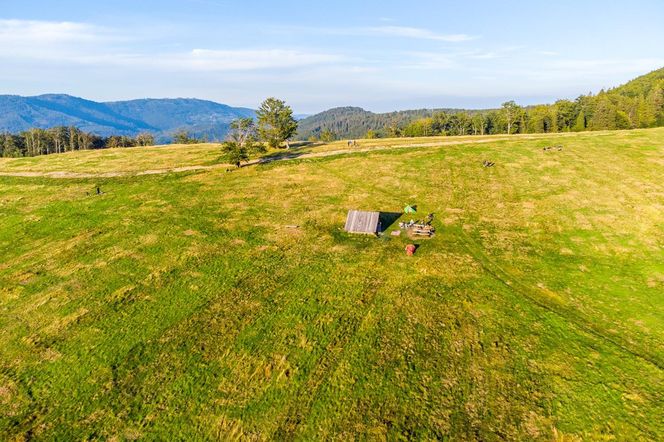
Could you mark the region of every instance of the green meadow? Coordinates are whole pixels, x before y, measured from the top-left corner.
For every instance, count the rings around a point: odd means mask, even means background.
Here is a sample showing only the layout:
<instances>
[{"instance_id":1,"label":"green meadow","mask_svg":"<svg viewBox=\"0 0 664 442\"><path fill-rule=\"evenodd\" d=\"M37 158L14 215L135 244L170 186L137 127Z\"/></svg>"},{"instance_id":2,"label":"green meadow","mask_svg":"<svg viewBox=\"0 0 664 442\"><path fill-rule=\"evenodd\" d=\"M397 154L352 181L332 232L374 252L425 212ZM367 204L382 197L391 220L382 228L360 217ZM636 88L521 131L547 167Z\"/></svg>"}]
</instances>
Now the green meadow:
<instances>
[{"instance_id":1,"label":"green meadow","mask_svg":"<svg viewBox=\"0 0 664 442\"><path fill-rule=\"evenodd\" d=\"M206 145L85 151L31 158L0 159L0 223L0 440L286 440L347 439L627 441L664 440L664 129L551 135L379 140L361 140L358 149L342 143L310 145L290 150L291 159L247 166L227 173L217 145ZM406 256L407 237L390 235L398 221L381 237L350 235L342 230L348 209L398 212L407 204L417 205L419 218L434 212L435 237L418 241L415 257ZM139 175L141 171L204 165L207 169ZM35 176L5 176L26 171ZM563 150L542 150L556 144Z\"/></svg>"}]
</instances>

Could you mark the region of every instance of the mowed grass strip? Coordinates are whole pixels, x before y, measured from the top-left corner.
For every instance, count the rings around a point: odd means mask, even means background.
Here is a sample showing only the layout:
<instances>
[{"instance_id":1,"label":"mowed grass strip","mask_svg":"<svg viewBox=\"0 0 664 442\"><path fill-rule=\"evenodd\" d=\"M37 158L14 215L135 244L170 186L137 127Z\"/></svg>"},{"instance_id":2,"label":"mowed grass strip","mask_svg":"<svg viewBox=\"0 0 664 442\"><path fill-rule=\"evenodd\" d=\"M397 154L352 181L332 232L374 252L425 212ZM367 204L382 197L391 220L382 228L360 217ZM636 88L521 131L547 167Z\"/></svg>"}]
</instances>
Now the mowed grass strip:
<instances>
[{"instance_id":1,"label":"mowed grass strip","mask_svg":"<svg viewBox=\"0 0 664 442\"><path fill-rule=\"evenodd\" d=\"M99 179L0 178L0 436L7 439L201 439L424 438L536 440L661 439L663 406L663 244L661 167L664 159L661 130L516 139L466 145L428 146L277 163L237 170ZM416 256L405 257L407 238L350 236L340 231L348 208L397 211L407 203L418 205L419 213L436 212L437 236L420 242ZM565 146L561 152L544 152L541 147L555 143ZM496 162L493 168L482 168L484 158ZM97 184L106 192L99 196L91 192Z\"/></svg>"}]
</instances>

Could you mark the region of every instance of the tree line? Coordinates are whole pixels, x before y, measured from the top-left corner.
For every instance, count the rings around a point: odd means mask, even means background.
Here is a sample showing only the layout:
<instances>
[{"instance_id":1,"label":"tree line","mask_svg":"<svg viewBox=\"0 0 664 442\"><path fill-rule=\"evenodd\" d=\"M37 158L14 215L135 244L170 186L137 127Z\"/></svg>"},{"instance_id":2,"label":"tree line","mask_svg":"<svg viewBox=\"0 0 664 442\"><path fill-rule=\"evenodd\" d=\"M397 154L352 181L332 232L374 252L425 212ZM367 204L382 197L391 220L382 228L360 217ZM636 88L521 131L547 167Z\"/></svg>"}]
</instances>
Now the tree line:
<instances>
[{"instance_id":1,"label":"tree line","mask_svg":"<svg viewBox=\"0 0 664 442\"><path fill-rule=\"evenodd\" d=\"M116 135L103 137L82 130L73 126L59 126L47 129L32 128L18 134L0 133L0 157L11 157L34 156L82 150L142 146L150 146L155 144L155 137L149 133L141 133L134 137Z\"/></svg>"},{"instance_id":2,"label":"tree line","mask_svg":"<svg viewBox=\"0 0 664 442\"><path fill-rule=\"evenodd\" d=\"M442 112L436 113L430 117L417 119L404 126L391 126L384 129L387 136L397 136L413 137L443 135L469 135L577 132L593 130L608 130L646 128L664 126L664 88L653 88L649 93L632 97L604 92L594 95L583 95L574 100L558 100L554 104L525 107L519 106L513 100L502 104L501 109L486 111L448 113ZM366 138L376 137L380 134L373 131L367 131Z\"/></svg>"}]
</instances>

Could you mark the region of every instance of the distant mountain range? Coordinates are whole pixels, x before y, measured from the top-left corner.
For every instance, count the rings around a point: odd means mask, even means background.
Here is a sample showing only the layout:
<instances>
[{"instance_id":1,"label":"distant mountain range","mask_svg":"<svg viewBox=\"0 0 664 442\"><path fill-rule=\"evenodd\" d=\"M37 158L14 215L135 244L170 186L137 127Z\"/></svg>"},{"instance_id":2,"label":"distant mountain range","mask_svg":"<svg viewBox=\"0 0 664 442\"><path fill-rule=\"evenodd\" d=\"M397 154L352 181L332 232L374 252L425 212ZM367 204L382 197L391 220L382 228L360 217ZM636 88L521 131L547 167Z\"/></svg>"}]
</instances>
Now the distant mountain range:
<instances>
[{"instance_id":1,"label":"distant mountain range","mask_svg":"<svg viewBox=\"0 0 664 442\"><path fill-rule=\"evenodd\" d=\"M223 139L232 120L242 117L254 117L255 113L253 109L234 107L200 99L143 99L100 103L63 94L49 94L31 97L25 97L9 95L0 95L0 132L16 133L33 127L46 128L57 126L75 126L82 130L103 136L116 135L135 135L141 132L151 132L161 141L169 140L177 131L187 131L190 135L211 140Z\"/></svg>"}]
</instances>

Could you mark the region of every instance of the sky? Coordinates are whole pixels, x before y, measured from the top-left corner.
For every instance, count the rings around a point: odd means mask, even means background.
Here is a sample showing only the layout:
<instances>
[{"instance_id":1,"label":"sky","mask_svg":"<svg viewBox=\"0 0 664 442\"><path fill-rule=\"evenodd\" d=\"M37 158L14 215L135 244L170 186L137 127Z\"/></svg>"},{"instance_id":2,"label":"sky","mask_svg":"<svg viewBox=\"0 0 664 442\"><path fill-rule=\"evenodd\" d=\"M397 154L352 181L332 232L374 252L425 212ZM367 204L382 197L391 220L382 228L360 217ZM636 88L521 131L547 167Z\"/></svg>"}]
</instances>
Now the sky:
<instances>
[{"instance_id":1,"label":"sky","mask_svg":"<svg viewBox=\"0 0 664 442\"><path fill-rule=\"evenodd\" d=\"M33 95L45 93L65 93L102 102L138 98L193 97L255 109L265 97L273 96L286 100L297 113L313 113L337 106L358 106L377 112L417 108L492 108L511 98L524 105L551 102L618 85L664 65L664 0L598 1L593 0L521 1L504 0L444 1L367 1L139 0L96 1L84 0L0 0L0 94Z\"/></svg>"}]
</instances>

